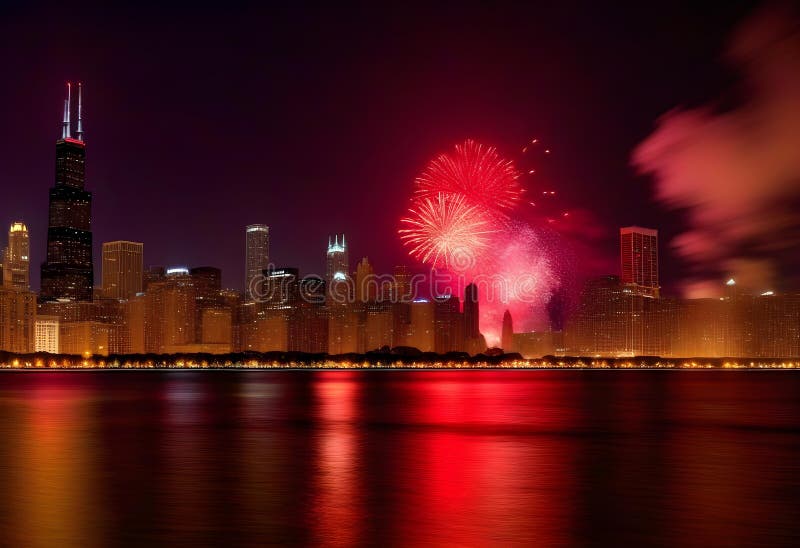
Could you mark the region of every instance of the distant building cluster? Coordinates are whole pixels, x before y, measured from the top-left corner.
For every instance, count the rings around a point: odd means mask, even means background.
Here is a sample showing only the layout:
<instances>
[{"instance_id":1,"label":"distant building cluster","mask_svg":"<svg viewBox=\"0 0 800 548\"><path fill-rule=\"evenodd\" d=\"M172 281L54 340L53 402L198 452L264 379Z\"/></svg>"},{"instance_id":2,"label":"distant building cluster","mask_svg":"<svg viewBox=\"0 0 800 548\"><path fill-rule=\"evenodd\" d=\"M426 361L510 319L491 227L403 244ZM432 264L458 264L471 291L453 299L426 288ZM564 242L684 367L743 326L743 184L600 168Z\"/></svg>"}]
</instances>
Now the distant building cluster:
<instances>
[{"instance_id":1,"label":"distant building cluster","mask_svg":"<svg viewBox=\"0 0 800 548\"><path fill-rule=\"evenodd\" d=\"M584 287L577 310L573 314L566 328L565 347L570 355L613 357L651 356L674 357L718 357L787 358L800 356L800 293L777 293L769 291L757 295L741 290L732 279L725 286L724 297L699 299L655 298L643 295L636 287L625 283L617 275L591 279Z\"/></svg>"},{"instance_id":2,"label":"distant building cluster","mask_svg":"<svg viewBox=\"0 0 800 548\"><path fill-rule=\"evenodd\" d=\"M136 241L103 242L101 287L94 287L91 221L92 194L85 190L85 156L79 87L77 132L72 137L70 91L65 104L62 136L56 143L56 178L50 190L46 258L41 267L41 290L38 295L30 290L30 248L28 228L22 221L12 222L0 265L0 351L19 353L42 352L79 355L212 353L290 351L337 354L363 353L384 348L411 347L423 352L478 354L488 349L480 328L478 286L469 283L462 294L417 298L409 268L397 265L390 274L378 275L366 257L351 270L349 247L344 233L330 236L325 253L325 275L301 276L297 268L276 268L269 259L270 230L266 224L245 226L245 292L222 288L221 270L212 266L182 267L144 266L144 245ZM503 316L501 347L507 352L516 352L527 358L555 355L603 357L666 356L800 358L800 293L747 293L729 279L722 298L692 300L662 297L659 283L657 230L638 227L620 228L620 274L590 279L583 288L577 306L562 330L516 333L510 312Z\"/></svg>"}]
</instances>

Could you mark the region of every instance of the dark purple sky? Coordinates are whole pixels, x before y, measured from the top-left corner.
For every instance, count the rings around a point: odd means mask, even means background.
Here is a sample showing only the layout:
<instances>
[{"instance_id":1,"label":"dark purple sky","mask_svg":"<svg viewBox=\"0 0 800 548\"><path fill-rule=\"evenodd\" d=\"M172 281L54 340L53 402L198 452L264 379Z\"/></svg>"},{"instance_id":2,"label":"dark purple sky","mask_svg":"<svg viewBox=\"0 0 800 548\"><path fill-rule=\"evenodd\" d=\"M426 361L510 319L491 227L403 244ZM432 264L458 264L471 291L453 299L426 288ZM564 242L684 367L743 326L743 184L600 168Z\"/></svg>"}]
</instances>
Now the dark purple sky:
<instances>
[{"instance_id":1,"label":"dark purple sky","mask_svg":"<svg viewBox=\"0 0 800 548\"><path fill-rule=\"evenodd\" d=\"M221 266L226 286L242 287L245 224L258 222L271 225L273 261L309 272L322 271L327 234L347 233L353 263L366 254L381 271L408 260L394 232L409 198L413 178L435 154L468 137L494 144L511 158L532 135L545 140L554 151L546 171L565 208L591 209L604 230L598 248L611 265L616 264L618 226L632 224L657 227L662 233L662 280L667 289L675 284L683 267L671 254L667 241L681 228L681 219L652 200L650 181L635 176L629 162L630 150L652 131L656 117L675 106L705 103L730 84L733 76L720 60L728 32L753 9L752 2L731 2L724 7L636 3L624 6L564 2L548 6L489 3L441 3L434 7L404 3L303 8L277 4L268 8L234 7L222 2L204 10L191 3L167 9L142 2L127 8L93 8L79 1L55 7L0 7L0 67L5 80L0 93L3 110L0 223L23 219L32 233L33 285L38 288L39 266L45 251L48 189L53 183L54 143L59 134L65 81L84 82L88 189L94 193L93 224L97 259L101 242L120 238L145 242L145 264Z\"/></svg>"}]
</instances>

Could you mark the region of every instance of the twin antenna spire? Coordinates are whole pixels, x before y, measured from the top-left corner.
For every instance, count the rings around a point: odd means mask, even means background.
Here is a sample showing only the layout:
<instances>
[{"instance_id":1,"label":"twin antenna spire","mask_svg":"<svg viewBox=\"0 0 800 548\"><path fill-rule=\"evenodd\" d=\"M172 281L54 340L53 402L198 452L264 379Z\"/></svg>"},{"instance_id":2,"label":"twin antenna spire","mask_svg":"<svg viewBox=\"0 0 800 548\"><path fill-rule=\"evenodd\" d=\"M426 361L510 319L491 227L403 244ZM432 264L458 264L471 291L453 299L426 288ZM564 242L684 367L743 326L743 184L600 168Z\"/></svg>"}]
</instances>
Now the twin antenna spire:
<instances>
[{"instance_id":1,"label":"twin antenna spire","mask_svg":"<svg viewBox=\"0 0 800 548\"><path fill-rule=\"evenodd\" d=\"M67 83L67 97L64 103L64 115L62 131L62 139L72 139L70 124L71 122L71 83ZM78 83L78 104L76 137L78 141L83 141L82 116L82 87L81 83Z\"/></svg>"}]
</instances>

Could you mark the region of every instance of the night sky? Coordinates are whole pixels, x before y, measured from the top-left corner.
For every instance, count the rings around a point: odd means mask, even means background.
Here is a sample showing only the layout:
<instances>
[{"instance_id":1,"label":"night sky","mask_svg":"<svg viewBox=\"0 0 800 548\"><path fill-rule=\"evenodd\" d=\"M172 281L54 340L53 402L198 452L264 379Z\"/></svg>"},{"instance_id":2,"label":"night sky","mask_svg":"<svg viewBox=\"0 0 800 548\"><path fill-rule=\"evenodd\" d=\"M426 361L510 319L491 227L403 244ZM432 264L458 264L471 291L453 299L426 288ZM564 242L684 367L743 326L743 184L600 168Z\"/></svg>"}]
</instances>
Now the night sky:
<instances>
[{"instance_id":1,"label":"night sky","mask_svg":"<svg viewBox=\"0 0 800 548\"><path fill-rule=\"evenodd\" d=\"M367 5L236 7L221 2L206 10L192 4L166 9L145 3L109 10L71 1L58 7L4 6L0 12L0 72L5 76L0 92L3 115L0 218L4 230L12 220L25 220L32 235L32 285L37 288L46 239L48 189L54 182L54 142L59 136L66 81L83 81L87 159L87 188L94 193L93 220L97 282L101 241L126 239L145 242L145 264L221 266L226 287L243 287L245 224L266 222L271 228L271 257L279 266L297 266L305 273L322 271L328 234L347 233L352 263L367 255L380 272L398 263L412 264L395 233L409 199L413 179L431 157L470 137L493 145L515 160L524 142L537 136L551 147L545 177L527 186L556 188L562 209L590 211L600 231L595 245L599 256L578 265L584 274L617 273L617 227L636 223L661 230L661 282L668 290L678 284L684 266L670 250L669 239L682 229L683 218L655 201L650 179L636 175L630 160L631 150L653 131L657 117L677 106L694 106L718 97L735 78L721 58L728 34L754 7L752 2L728 2L723 6L574 3L541 6L493 3L385 4Z\"/></svg>"}]
</instances>

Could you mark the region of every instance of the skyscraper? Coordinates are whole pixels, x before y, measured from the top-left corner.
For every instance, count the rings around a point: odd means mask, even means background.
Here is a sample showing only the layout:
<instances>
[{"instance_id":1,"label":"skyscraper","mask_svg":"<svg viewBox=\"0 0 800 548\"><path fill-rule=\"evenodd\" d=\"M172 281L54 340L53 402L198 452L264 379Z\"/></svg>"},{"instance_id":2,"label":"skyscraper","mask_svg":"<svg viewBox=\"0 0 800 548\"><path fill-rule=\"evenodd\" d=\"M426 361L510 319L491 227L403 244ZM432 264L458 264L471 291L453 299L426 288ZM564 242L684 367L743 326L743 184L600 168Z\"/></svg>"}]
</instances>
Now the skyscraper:
<instances>
[{"instance_id":1,"label":"skyscraper","mask_svg":"<svg viewBox=\"0 0 800 548\"><path fill-rule=\"evenodd\" d=\"M362 303L377 300L377 285L374 281L374 270L366 256L357 264L356 271L355 289L356 301Z\"/></svg>"},{"instance_id":2,"label":"skyscraper","mask_svg":"<svg viewBox=\"0 0 800 548\"><path fill-rule=\"evenodd\" d=\"M460 352L465 350L464 323L463 315L460 310L460 302L457 296L453 295L448 295L444 296L433 298L434 308L434 349L436 353Z\"/></svg>"},{"instance_id":3,"label":"skyscraper","mask_svg":"<svg viewBox=\"0 0 800 548\"><path fill-rule=\"evenodd\" d=\"M333 238L329 237L326 256L326 302L328 309L328 352L332 354L338 354L357 351L358 321L358 314L350 300L349 255L344 233L339 241L339 234Z\"/></svg>"},{"instance_id":4,"label":"skyscraper","mask_svg":"<svg viewBox=\"0 0 800 548\"><path fill-rule=\"evenodd\" d=\"M425 299L418 299L409 304L410 318L409 334L406 343L409 346L414 347L424 352L432 352L436 349L435 345L437 341L436 334L437 333L435 321L436 316L435 311L435 303Z\"/></svg>"},{"instance_id":5,"label":"skyscraper","mask_svg":"<svg viewBox=\"0 0 800 548\"><path fill-rule=\"evenodd\" d=\"M344 234L341 234L341 243L337 234L333 240L329 237L326 258L326 285L329 296L336 296L336 300L343 302L347 301L349 290L347 284L349 268L349 256Z\"/></svg>"},{"instance_id":6,"label":"skyscraper","mask_svg":"<svg viewBox=\"0 0 800 548\"><path fill-rule=\"evenodd\" d=\"M103 242L102 249L102 285L104 296L108 298L119 299L127 299L143 291L143 243L124 241Z\"/></svg>"},{"instance_id":7,"label":"skyscraper","mask_svg":"<svg viewBox=\"0 0 800 548\"><path fill-rule=\"evenodd\" d=\"M262 275L265 270L269 268L269 226L261 224L255 224L246 226L246 264L245 297L249 302L257 299L259 291L258 285L262 279Z\"/></svg>"},{"instance_id":8,"label":"skyscraper","mask_svg":"<svg viewBox=\"0 0 800 548\"><path fill-rule=\"evenodd\" d=\"M514 346L514 337L512 317L509 310L506 310L503 317L501 346L505 352L510 352L515 351Z\"/></svg>"},{"instance_id":9,"label":"skyscraper","mask_svg":"<svg viewBox=\"0 0 800 548\"><path fill-rule=\"evenodd\" d=\"M621 283L632 285L635 293L651 297L659 297L658 260L658 251L657 230L633 226L620 228L621 260Z\"/></svg>"},{"instance_id":10,"label":"skyscraper","mask_svg":"<svg viewBox=\"0 0 800 548\"><path fill-rule=\"evenodd\" d=\"M275 269L271 268L264 271L263 275L264 277L263 290L260 300L268 308L274 310L287 310L296 306L300 300L299 271L297 268L283 268Z\"/></svg>"},{"instance_id":11,"label":"skyscraper","mask_svg":"<svg viewBox=\"0 0 800 548\"><path fill-rule=\"evenodd\" d=\"M463 310L464 340L464 346L466 351L471 354L476 354L486 350L486 342L480 331L479 320L479 309L478 288L473 282L465 287L465 293Z\"/></svg>"},{"instance_id":12,"label":"skyscraper","mask_svg":"<svg viewBox=\"0 0 800 548\"><path fill-rule=\"evenodd\" d=\"M84 189L85 181L85 145L83 134L81 112L81 87L78 88L78 122L76 138L72 137L70 126L71 109L70 84L65 102L62 136L56 143L56 171L55 184L49 193L49 217L46 260L41 266L41 289L40 298L45 301L66 298L78 301L91 301L93 294L93 276L91 214L92 193Z\"/></svg>"},{"instance_id":13,"label":"skyscraper","mask_svg":"<svg viewBox=\"0 0 800 548\"><path fill-rule=\"evenodd\" d=\"M476 284L468 284L465 289L464 309L465 335L467 339L480 337L479 320L478 290Z\"/></svg>"},{"instance_id":14,"label":"skyscraper","mask_svg":"<svg viewBox=\"0 0 800 548\"><path fill-rule=\"evenodd\" d=\"M12 224L9 230L8 239L8 247L6 248L2 258L3 265L2 270L3 275L2 280L2 285L6 287L29 290L30 271L29 266L30 255L29 254L30 248L28 231L24 223L17 221Z\"/></svg>"},{"instance_id":15,"label":"skyscraper","mask_svg":"<svg viewBox=\"0 0 800 548\"><path fill-rule=\"evenodd\" d=\"M148 352L170 353L183 351L196 342L197 334L196 326L197 320L196 298L197 290L195 281L189 273L188 268L176 267L167 269L164 280L150 283L146 292L145 307L145 345Z\"/></svg>"}]
</instances>

